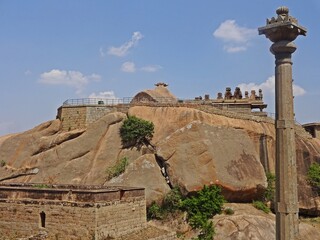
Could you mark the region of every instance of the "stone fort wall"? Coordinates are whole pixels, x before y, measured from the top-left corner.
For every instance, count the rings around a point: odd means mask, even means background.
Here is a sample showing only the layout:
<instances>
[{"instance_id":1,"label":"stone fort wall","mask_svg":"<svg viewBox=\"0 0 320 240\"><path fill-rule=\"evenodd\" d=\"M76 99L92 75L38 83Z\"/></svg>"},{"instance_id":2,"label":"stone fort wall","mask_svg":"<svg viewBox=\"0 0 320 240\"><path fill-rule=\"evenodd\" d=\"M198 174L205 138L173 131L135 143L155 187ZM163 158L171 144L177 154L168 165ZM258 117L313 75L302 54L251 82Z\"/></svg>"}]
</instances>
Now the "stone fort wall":
<instances>
[{"instance_id":1,"label":"stone fort wall","mask_svg":"<svg viewBox=\"0 0 320 240\"><path fill-rule=\"evenodd\" d=\"M183 107L194 108L200 110L204 110L208 112L218 114L240 118L251 118L255 116L260 117L266 117L266 113L262 112L262 116L261 116L261 112L251 112L250 108L246 108L242 106L224 107L223 109L204 102L199 102L195 101L191 103L159 103L155 102L151 103L135 103L129 104L107 105L63 105L58 109L57 118L62 121L62 131L68 131L76 129L81 129L85 128L90 124L107 114L113 112L120 112L127 113L130 107L135 106L165 107Z\"/></svg>"},{"instance_id":2,"label":"stone fort wall","mask_svg":"<svg viewBox=\"0 0 320 240\"><path fill-rule=\"evenodd\" d=\"M130 107L136 106L159 107L184 107L191 108L206 112L211 114L215 114L237 119L249 120L259 122L263 122L270 123L274 124L274 119L266 116L268 115L264 112L258 112L242 111L242 108L236 105L230 108L218 108L211 104L204 101L192 101L194 102L172 103L163 103L151 102L128 104L122 104L107 106L109 105L92 105L70 106L61 106L58 110L57 118L59 118L62 122L62 130L67 131L77 129L85 128L91 123L97 120L103 116L111 112L120 112L127 113ZM295 131L301 136L310 139L311 135L305 131L303 127L296 123L295 127ZM320 128L318 128L317 136L320 138Z\"/></svg>"},{"instance_id":3,"label":"stone fort wall","mask_svg":"<svg viewBox=\"0 0 320 240\"><path fill-rule=\"evenodd\" d=\"M37 234L41 231L47 231L49 239L101 239L116 238L141 229L146 228L146 203L144 193L144 189L138 188L110 188L104 187L96 188L91 186L73 187L62 185L52 185L46 188L40 188L33 184L0 184L0 236L5 236L5 239L15 239Z\"/></svg>"},{"instance_id":4,"label":"stone fort wall","mask_svg":"<svg viewBox=\"0 0 320 240\"><path fill-rule=\"evenodd\" d=\"M113 112L120 112L127 113L130 106L123 104L117 105L110 105L112 106L104 105L105 106L97 105L92 105L66 106L62 106L58 109L57 118L62 121L62 130L65 131L70 131L70 130L86 128L88 124L92 123L107 114Z\"/></svg>"}]
</instances>

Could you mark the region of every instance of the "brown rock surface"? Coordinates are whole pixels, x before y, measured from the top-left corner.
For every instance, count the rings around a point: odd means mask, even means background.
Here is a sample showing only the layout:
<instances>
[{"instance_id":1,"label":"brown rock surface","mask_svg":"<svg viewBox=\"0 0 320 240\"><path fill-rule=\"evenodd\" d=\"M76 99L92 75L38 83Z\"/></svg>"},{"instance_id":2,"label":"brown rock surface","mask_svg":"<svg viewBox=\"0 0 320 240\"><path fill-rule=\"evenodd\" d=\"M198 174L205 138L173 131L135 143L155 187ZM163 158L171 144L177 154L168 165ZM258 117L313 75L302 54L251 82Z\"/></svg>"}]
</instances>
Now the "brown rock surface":
<instances>
[{"instance_id":1,"label":"brown rock surface","mask_svg":"<svg viewBox=\"0 0 320 240\"><path fill-rule=\"evenodd\" d=\"M249 239L256 240L266 240L275 239L275 215L271 213L267 214L261 211L256 209L250 204L225 204L225 206L234 209L234 215L227 215L223 214L217 215L213 218L214 225L216 231L215 240L245 240ZM320 227L300 222L299 227L300 236L305 240L313 240L317 239L320 235Z\"/></svg>"},{"instance_id":2,"label":"brown rock surface","mask_svg":"<svg viewBox=\"0 0 320 240\"><path fill-rule=\"evenodd\" d=\"M251 201L259 195L258 191L266 187L266 179L263 167L259 160L259 156L255 150L253 142L245 131L240 129L229 128L222 126L214 126L203 123L199 121L194 121L176 131L157 144L157 155L166 161L168 174L173 185L178 185L188 192L197 191L202 189L203 185L218 184L223 187L223 193L228 201Z\"/></svg>"},{"instance_id":3,"label":"brown rock surface","mask_svg":"<svg viewBox=\"0 0 320 240\"><path fill-rule=\"evenodd\" d=\"M106 175L105 169L115 163L122 150L121 146L121 142L118 131L122 121L126 116L121 113L112 113L102 118L91 125L85 130L76 130L68 132L59 132L60 128L60 121L56 120L45 123L33 129L21 134L16 135L5 140L1 145L0 158L6 162L6 166L0 169L1 178L7 177L22 169L39 168L38 174L25 176L9 181L32 182L69 183L92 184L104 184Z\"/></svg>"},{"instance_id":4,"label":"brown rock surface","mask_svg":"<svg viewBox=\"0 0 320 240\"><path fill-rule=\"evenodd\" d=\"M112 179L105 184L117 185L121 185L137 187L141 186L146 188L146 193L147 205L149 205L154 201L160 203L164 195L165 195L170 191L170 187L169 187L161 173L161 170L155 158L155 154L146 154L141 156L137 159L131 163L129 165L124 173L118 177Z\"/></svg>"},{"instance_id":5,"label":"brown rock surface","mask_svg":"<svg viewBox=\"0 0 320 240\"><path fill-rule=\"evenodd\" d=\"M157 149L158 160L162 158L169 176L172 183L180 185L188 192L200 189L204 184L219 183L223 188L223 192L228 199L236 201L248 201L259 196L261 188L266 186L263 170L274 172L275 163L274 149L275 133L273 121L269 119L231 114L213 113L208 110L201 111L196 109L184 107L168 107L136 106L129 109L129 114L151 121L155 124L155 133L152 141ZM104 184L106 180L106 168L114 166L118 160L125 156L129 159L130 166L123 175L123 183L128 184L146 186L148 200L158 200L169 190L153 155L144 155L149 151L133 149L122 149L121 140L119 136L119 129L126 115L121 113L111 113L89 125L87 129L82 129L66 132L61 131L61 122L57 120L44 123L35 128L20 134L0 137L0 161L4 161L6 165L0 168L0 181L90 184ZM310 187L306 180L306 173L311 163L320 161L320 141L309 137L302 128L297 126L297 155L300 210L308 214L319 214L320 204L320 199ZM144 168L145 159L156 167L150 168Z\"/></svg>"}]
</instances>

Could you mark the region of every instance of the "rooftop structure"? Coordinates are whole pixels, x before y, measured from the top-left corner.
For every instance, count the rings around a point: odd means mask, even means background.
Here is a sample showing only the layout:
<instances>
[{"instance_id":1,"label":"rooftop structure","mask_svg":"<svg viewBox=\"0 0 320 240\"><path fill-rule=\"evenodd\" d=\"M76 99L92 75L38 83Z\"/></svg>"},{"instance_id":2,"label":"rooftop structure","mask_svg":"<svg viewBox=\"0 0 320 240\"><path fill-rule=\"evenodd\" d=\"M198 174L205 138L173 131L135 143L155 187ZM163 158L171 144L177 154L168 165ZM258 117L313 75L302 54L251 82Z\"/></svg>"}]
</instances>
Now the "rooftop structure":
<instances>
[{"instance_id":1,"label":"rooftop structure","mask_svg":"<svg viewBox=\"0 0 320 240\"><path fill-rule=\"evenodd\" d=\"M163 103L177 103L178 99L167 89L168 84L164 83L156 83L155 85L155 89L151 90L145 90L140 92L134 96L131 102L132 103L154 102Z\"/></svg>"},{"instance_id":2,"label":"rooftop structure","mask_svg":"<svg viewBox=\"0 0 320 240\"><path fill-rule=\"evenodd\" d=\"M217 108L245 113L252 113L252 110L257 109L259 110L259 112L255 112L255 114L261 113L259 115L263 116L267 116L268 115L262 111L268 106L263 101L263 96L262 91L260 88L258 95L255 90L251 90L250 96L247 90L245 92L243 96L241 89L238 87L236 87L233 94L230 87L227 87L225 92L224 95L220 92L218 94L216 99L211 100L213 106Z\"/></svg>"},{"instance_id":3,"label":"rooftop structure","mask_svg":"<svg viewBox=\"0 0 320 240\"><path fill-rule=\"evenodd\" d=\"M310 133L313 138L316 138L320 140L320 122L316 123L310 123L302 125L306 131Z\"/></svg>"}]
</instances>

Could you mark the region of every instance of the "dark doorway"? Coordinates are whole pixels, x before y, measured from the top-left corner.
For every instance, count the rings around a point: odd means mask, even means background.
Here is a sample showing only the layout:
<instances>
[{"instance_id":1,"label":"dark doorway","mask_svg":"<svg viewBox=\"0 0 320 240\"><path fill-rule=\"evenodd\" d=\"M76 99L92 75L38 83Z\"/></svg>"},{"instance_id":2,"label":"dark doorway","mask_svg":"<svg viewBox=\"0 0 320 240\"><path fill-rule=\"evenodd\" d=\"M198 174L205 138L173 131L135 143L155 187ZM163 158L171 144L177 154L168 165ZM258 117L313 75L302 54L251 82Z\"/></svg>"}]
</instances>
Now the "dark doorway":
<instances>
[{"instance_id":1,"label":"dark doorway","mask_svg":"<svg viewBox=\"0 0 320 240\"><path fill-rule=\"evenodd\" d=\"M40 220L42 229L43 228L45 228L46 215L45 212L42 211L40 214Z\"/></svg>"}]
</instances>

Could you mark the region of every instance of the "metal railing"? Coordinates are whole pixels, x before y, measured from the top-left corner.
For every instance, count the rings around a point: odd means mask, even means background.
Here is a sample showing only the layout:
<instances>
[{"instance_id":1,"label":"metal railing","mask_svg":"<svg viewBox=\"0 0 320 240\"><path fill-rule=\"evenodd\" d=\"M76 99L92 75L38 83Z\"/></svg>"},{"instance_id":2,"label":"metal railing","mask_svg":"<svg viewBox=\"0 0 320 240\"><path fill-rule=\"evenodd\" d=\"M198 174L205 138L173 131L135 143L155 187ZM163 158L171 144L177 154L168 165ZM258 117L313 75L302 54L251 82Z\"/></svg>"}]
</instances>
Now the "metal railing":
<instances>
[{"instance_id":1,"label":"metal railing","mask_svg":"<svg viewBox=\"0 0 320 240\"><path fill-rule=\"evenodd\" d=\"M122 98L111 99L105 98L89 98L73 99L69 99L64 102L63 101L63 106L69 106L90 105L109 105L128 104L141 103L148 102L167 103L171 103L175 102L176 103L182 101L183 103L183 100L174 100L173 98L165 97L156 97L152 98L152 100L145 98L141 98L126 97ZM135 99L134 100L134 101L131 100Z\"/></svg>"},{"instance_id":2,"label":"metal railing","mask_svg":"<svg viewBox=\"0 0 320 240\"><path fill-rule=\"evenodd\" d=\"M131 97L126 97L122 98L111 99L105 98L88 98L74 99L70 99L66 100L63 104L65 106L70 106L89 105L111 105L126 104L130 104L133 98Z\"/></svg>"}]
</instances>

